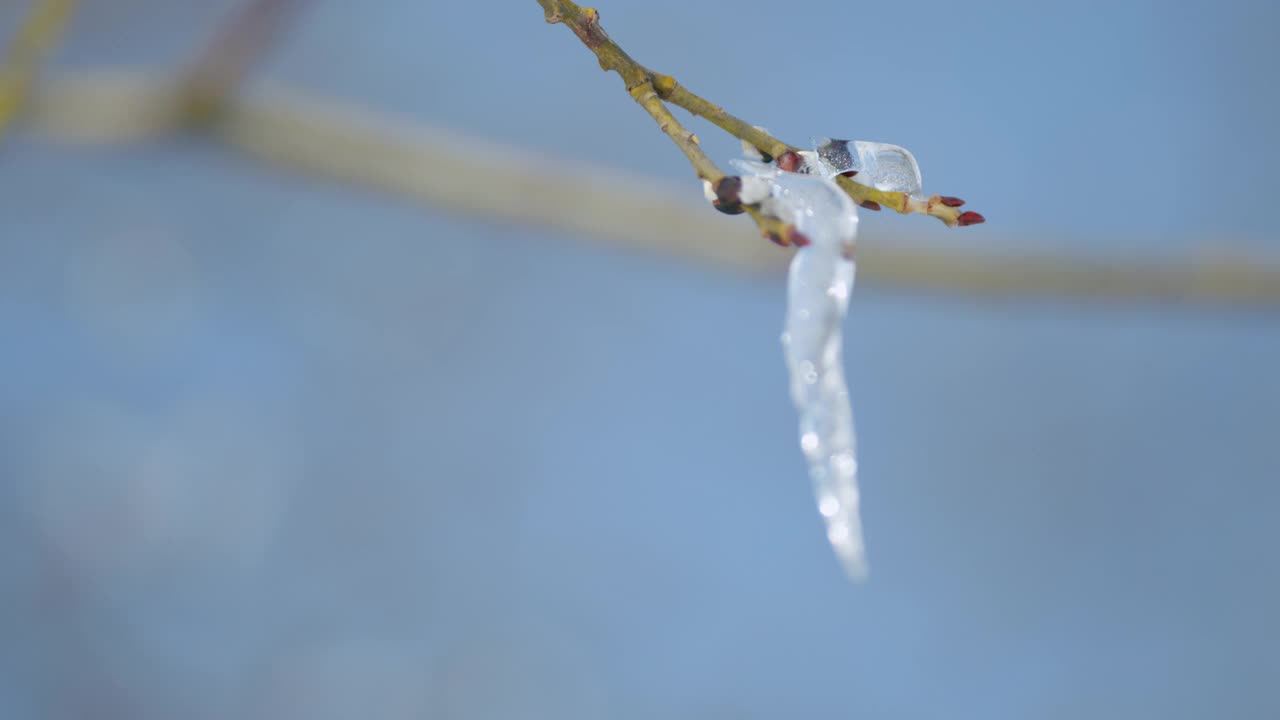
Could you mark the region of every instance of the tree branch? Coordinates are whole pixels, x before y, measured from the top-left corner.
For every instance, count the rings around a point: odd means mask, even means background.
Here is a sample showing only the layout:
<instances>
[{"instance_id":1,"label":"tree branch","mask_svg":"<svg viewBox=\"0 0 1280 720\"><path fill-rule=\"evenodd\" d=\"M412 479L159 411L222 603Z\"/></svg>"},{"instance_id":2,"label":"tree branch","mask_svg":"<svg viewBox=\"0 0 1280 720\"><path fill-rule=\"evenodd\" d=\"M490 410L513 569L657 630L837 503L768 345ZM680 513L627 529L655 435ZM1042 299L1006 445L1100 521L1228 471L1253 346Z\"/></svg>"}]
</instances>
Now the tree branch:
<instances>
[{"instance_id":1,"label":"tree branch","mask_svg":"<svg viewBox=\"0 0 1280 720\"><path fill-rule=\"evenodd\" d=\"M631 96L644 108L659 125L660 130L667 134L693 165L698 177L716 186L725 175L703 151L695 134L686 130L672 114L661 100L651 81L647 80L629 91Z\"/></svg>"},{"instance_id":2,"label":"tree branch","mask_svg":"<svg viewBox=\"0 0 1280 720\"><path fill-rule=\"evenodd\" d=\"M708 264L722 270L780 272L785 261L763 244L742 244L747 235L736 226L722 233L723 224L665 188L601 168L586 167L436 128L432 128L338 102L298 96L285 88L268 86L260 92L232 98L216 125L216 142L263 162L325 180L397 195L422 205L491 222L540 225L596 242ZM1025 254L1025 243L996 245L980 252L920 242L866 243L857 251L866 262L859 269L859 284L914 292L1022 302L1030 298L1071 299L1104 309L1123 302L1196 305L1266 312L1280 310L1280 265L1275 257L1204 238L1201 249L1162 255L1079 255L1080 242L1043 253ZM113 144L162 139L180 129L175 88L165 77L134 72L98 70L51 76L34 87L25 114L32 127L53 140Z\"/></svg>"},{"instance_id":3,"label":"tree branch","mask_svg":"<svg viewBox=\"0 0 1280 720\"><path fill-rule=\"evenodd\" d=\"M688 157L699 177L709 182L718 198L717 207L731 214L741 207L749 212L765 236L786 245L790 232L778 232L777 224L762 222L763 215L752 208L737 205L732 196L722 192L721 180L725 177L697 146L696 138L679 125L663 105L663 101L679 106L694 115L705 119L735 137L755 147L769 161L787 161L786 155L800 151L797 147L786 143L685 88L671 76L652 71L636 62L611 39L600 25L599 12L592 8L582 8L570 0L538 0L549 23L564 23L596 55L602 70L618 72L633 98L643 106ZM839 176L834 180L857 204L870 209L889 208L904 214L918 213L936 217L950 227L985 222L980 214L958 210L964 203L956 198L935 195L927 199L919 199L902 192L887 192L855 182L847 177Z\"/></svg>"},{"instance_id":4,"label":"tree branch","mask_svg":"<svg viewBox=\"0 0 1280 720\"><path fill-rule=\"evenodd\" d=\"M38 71L44 55L60 37L77 4L77 0L34 0L29 15L15 34L0 70L0 137L24 105L32 82Z\"/></svg>"},{"instance_id":5,"label":"tree branch","mask_svg":"<svg viewBox=\"0 0 1280 720\"><path fill-rule=\"evenodd\" d=\"M773 137L766 132L727 112L722 108L693 93L670 76L654 73L655 85L664 99L684 109L694 115L705 119L724 130L731 135L752 145L765 156L772 159L777 158L789 151L799 151L800 148L789 145Z\"/></svg>"},{"instance_id":6,"label":"tree branch","mask_svg":"<svg viewBox=\"0 0 1280 720\"><path fill-rule=\"evenodd\" d=\"M593 8L582 8L568 0L539 0L548 23L562 23L571 29L588 49L595 54L602 69L615 72L622 78L631 97L646 110L659 126L660 130L670 137L692 164L698 177L715 185L725 176L700 147L695 135L684 128L666 107L654 85L655 76L625 53L605 32L599 23L599 13Z\"/></svg>"}]
</instances>

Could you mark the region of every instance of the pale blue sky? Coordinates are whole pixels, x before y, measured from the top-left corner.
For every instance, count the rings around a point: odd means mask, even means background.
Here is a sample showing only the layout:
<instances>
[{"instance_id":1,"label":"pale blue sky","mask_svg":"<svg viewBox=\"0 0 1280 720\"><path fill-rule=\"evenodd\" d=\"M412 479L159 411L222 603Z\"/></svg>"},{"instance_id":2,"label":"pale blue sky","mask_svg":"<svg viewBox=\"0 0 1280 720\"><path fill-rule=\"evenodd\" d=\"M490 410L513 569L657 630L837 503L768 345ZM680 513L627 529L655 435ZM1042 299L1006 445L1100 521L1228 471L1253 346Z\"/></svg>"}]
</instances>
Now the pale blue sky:
<instances>
[{"instance_id":1,"label":"pale blue sky","mask_svg":"<svg viewBox=\"0 0 1280 720\"><path fill-rule=\"evenodd\" d=\"M797 445L779 347L782 279L739 276L616 252L544 231L486 225L267 168L193 137L113 149L66 145L20 132L0 152L0 717L259 718L852 718L1265 720L1278 716L1280 444L1280 325L1274 313L1174 306L979 300L884 291L855 293L845 339L859 432L872 582L849 585L827 547ZM867 231L1075 246L1084 251L1231 241L1277 250L1267 206L1275 184L1274 3L912 3L904 20L863 20L856 2L601 2L606 27L638 57L789 138L831 133L903 143L921 158L927 188L966 196L992 222L956 233L919 218L878 218ZM564 28L545 27L533 0L487 3L323 2L264 71L271 80L374 105L449 127L664 178L698 192L681 157ZM173 64L229 3L88 2L57 65ZM1078 194L1091 183L1124 202L1098 202ZM735 148L701 132L718 158Z\"/></svg>"}]
</instances>

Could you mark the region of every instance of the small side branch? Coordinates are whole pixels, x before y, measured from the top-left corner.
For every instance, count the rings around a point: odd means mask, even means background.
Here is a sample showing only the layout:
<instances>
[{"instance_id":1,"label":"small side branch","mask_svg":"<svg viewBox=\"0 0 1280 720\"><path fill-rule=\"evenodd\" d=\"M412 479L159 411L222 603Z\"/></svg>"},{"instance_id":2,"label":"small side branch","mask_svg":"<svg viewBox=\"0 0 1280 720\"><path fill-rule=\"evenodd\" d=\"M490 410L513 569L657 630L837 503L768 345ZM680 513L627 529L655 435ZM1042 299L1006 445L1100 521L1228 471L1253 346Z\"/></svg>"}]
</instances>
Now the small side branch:
<instances>
[{"instance_id":1,"label":"small side branch","mask_svg":"<svg viewBox=\"0 0 1280 720\"><path fill-rule=\"evenodd\" d=\"M652 117L659 127L688 158L699 178L715 185L725 176L701 148L695 135L683 127L662 101L661 94L655 86L655 76L634 60L613 41L600 25L598 11L592 8L583 8L568 0L539 0L548 23L560 23L570 28L586 47L595 54L602 69L615 72L622 78L630 95Z\"/></svg>"},{"instance_id":2,"label":"small side branch","mask_svg":"<svg viewBox=\"0 0 1280 720\"><path fill-rule=\"evenodd\" d=\"M715 185L725 176L701 148L695 134L685 129L662 102L651 81L647 80L629 91L631 95L659 125L660 130L670 137L691 163L698 177Z\"/></svg>"},{"instance_id":3,"label":"small side branch","mask_svg":"<svg viewBox=\"0 0 1280 720\"><path fill-rule=\"evenodd\" d=\"M654 73L655 85L664 99L698 117L702 117L731 135L752 145L763 155L771 159L779 157L786 152L801 149L785 143L773 137L766 132L727 112L722 108L693 93L670 76Z\"/></svg>"}]
</instances>

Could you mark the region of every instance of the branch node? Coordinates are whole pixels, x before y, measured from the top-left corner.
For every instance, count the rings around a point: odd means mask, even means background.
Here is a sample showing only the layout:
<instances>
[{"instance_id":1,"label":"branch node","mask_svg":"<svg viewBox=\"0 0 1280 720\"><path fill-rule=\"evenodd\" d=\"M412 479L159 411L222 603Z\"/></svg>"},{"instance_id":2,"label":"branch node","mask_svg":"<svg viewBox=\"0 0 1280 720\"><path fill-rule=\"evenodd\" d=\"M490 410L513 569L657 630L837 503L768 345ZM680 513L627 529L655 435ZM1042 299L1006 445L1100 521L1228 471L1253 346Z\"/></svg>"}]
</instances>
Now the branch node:
<instances>
[{"instance_id":1,"label":"branch node","mask_svg":"<svg viewBox=\"0 0 1280 720\"><path fill-rule=\"evenodd\" d=\"M559 0L538 0L544 10L544 19L549 24L558 24L564 20L560 12L561 6Z\"/></svg>"},{"instance_id":2,"label":"branch node","mask_svg":"<svg viewBox=\"0 0 1280 720\"><path fill-rule=\"evenodd\" d=\"M580 22L569 24L586 47L594 51L610 40L599 23L599 12L593 8L581 8L582 17ZM602 58L602 66L604 65Z\"/></svg>"},{"instance_id":3,"label":"branch node","mask_svg":"<svg viewBox=\"0 0 1280 720\"><path fill-rule=\"evenodd\" d=\"M658 95L665 100L669 98L673 92L677 84L676 80L671 76L659 73L650 73L652 83Z\"/></svg>"}]
</instances>

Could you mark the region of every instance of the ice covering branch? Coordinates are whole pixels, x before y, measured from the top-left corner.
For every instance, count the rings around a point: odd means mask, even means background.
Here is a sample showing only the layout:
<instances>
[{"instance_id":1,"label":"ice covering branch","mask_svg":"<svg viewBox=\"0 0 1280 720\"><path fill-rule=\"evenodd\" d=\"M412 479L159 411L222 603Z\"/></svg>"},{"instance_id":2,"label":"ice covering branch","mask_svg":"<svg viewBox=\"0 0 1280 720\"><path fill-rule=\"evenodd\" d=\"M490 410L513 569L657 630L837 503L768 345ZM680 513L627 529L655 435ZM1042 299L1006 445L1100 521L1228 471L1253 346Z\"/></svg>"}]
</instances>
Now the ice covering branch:
<instances>
[{"instance_id":1,"label":"ice covering branch","mask_svg":"<svg viewBox=\"0 0 1280 720\"><path fill-rule=\"evenodd\" d=\"M739 203L735 191L739 185L736 178L726 177L699 147L695 136L680 125L665 107L664 102L679 106L692 114L703 118L754 148L769 162L777 162L780 168L795 170L801 165L798 147L786 143L687 89L671 76L650 70L633 59L609 37L600 24L600 13L592 8L584 8L569 0L539 0L548 23L563 23L595 54L602 69L617 73L634 99L642 105L691 162L699 178L707 182L717 208L730 213L748 211L766 236L785 245L793 229L764 215L755 206ZM977 224L985 220L979 213L960 211L963 201L950 196L914 197L910 193L883 191L843 176L836 178L837 184L861 207L876 210L886 207L904 214L916 213L934 216L949 226Z\"/></svg>"}]
</instances>

